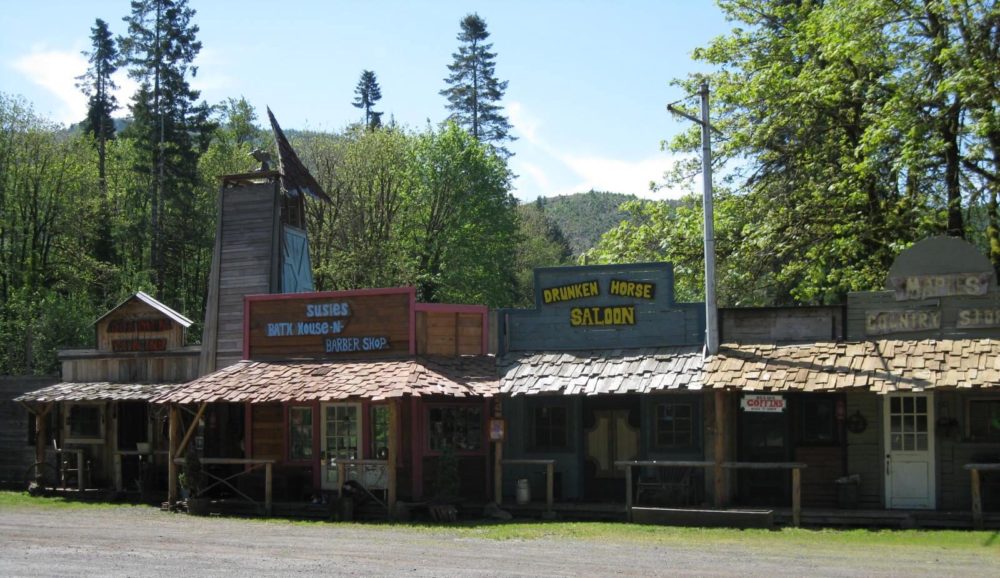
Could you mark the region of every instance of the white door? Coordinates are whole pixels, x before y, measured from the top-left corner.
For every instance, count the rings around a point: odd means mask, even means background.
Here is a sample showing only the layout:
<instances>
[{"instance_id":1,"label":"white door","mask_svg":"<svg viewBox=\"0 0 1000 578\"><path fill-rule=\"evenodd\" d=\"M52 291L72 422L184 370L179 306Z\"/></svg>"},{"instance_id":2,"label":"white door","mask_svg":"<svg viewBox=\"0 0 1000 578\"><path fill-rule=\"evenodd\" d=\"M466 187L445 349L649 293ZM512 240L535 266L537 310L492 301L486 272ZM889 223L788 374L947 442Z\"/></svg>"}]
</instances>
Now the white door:
<instances>
[{"instance_id":1,"label":"white door","mask_svg":"<svg viewBox=\"0 0 1000 578\"><path fill-rule=\"evenodd\" d=\"M322 475L321 484L324 489L334 490L338 489L337 459L361 459L361 404L325 404L321 405L321 441Z\"/></svg>"},{"instance_id":2,"label":"white door","mask_svg":"<svg viewBox=\"0 0 1000 578\"><path fill-rule=\"evenodd\" d=\"M934 407L932 394L928 393L889 394L884 404L885 442L886 452L885 471L886 507L892 509L934 509L936 501L934 455Z\"/></svg>"}]
</instances>

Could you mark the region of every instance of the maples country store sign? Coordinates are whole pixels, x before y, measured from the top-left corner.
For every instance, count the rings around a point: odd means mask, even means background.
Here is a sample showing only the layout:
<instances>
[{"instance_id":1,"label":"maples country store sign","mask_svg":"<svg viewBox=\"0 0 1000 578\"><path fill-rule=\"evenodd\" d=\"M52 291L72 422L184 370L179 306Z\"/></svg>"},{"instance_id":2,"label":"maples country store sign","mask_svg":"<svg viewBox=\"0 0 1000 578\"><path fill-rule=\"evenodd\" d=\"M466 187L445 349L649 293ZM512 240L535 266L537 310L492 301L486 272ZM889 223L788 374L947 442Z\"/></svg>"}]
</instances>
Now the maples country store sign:
<instances>
[{"instance_id":1,"label":"maples country store sign","mask_svg":"<svg viewBox=\"0 0 1000 578\"><path fill-rule=\"evenodd\" d=\"M535 269L536 307L532 310L514 310L506 312L506 334L503 339L509 350L606 349L700 344L704 331L704 306L696 303L674 303L673 270L669 263L633 264L546 268Z\"/></svg>"},{"instance_id":2,"label":"maples country store sign","mask_svg":"<svg viewBox=\"0 0 1000 578\"><path fill-rule=\"evenodd\" d=\"M356 357L404 355L410 352L410 318L414 292L408 288L351 292L310 293L299 295L276 295L252 296L247 298L247 337L246 356L251 359L280 359Z\"/></svg>"}]
</instances>

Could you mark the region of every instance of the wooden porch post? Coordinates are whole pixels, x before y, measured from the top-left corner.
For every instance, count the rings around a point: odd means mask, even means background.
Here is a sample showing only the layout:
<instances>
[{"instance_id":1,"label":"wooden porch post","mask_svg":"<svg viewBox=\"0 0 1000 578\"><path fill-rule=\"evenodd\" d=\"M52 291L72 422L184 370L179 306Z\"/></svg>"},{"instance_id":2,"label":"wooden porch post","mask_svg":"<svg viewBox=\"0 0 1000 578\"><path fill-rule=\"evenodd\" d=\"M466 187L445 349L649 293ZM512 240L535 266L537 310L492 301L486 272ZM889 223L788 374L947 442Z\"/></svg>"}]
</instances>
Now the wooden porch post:
<instances>
[{"instance_id":1,"label":"wooden porch post","mask_svg":"<svg viewBox=\"0 0 1000 578\"><path fill-rule=\"evenodd\" d=\"M180 439L180 418L179 411L176 404L170 403L168 412L169 427L168 456L168 502L172 507L177 501L178 488L177 465L175 462L176 454Z\"/></svg>"},{"instance_id":2,"label":"wooden porch post","mask_svg":"<svg viewBox=\"0 0 1000 578\"><path fill-rule=\"evenodd\" d=\"M388 443L387 468L388 485L387 492L387 504L390 519L395 518L395 509L397 497L397 462L399 454L399 400L391 399L389 405L389 420Z\"/></svg>"},{"instance_id":3,"label":"wooden porch post","mask_svg":"<svg viewBox=\"0 0 1000 578\"><path fill-rule=\"evenodd\" d=\"M980 473L978 469L972 468L970 471L971 477L972 509L973 525L975 530L982 530L984 526L983 519L983 514L981 494L981 486Z\"/></svg>"},{"instance_id":4,"label":"wooden porch post","mask_svg":"<svg viewBox=\"0 0 1000 578\"><path fill-rule=\"evenodd\" d=\"M494 468L493 470L494 500L498 507L502 504L503 474L502 459L503 461L503 441L497 441L494 445ZM499 397L495 399L494 417L498 418L502 418L502 402Z\"/></svg>"},{"instance_id":5,"label":"wooden porch post","mask_svg":"<svg viewBox=\"0 0 1000 578\"><path fill-rule=\"evenodd\" d=\"M52 407L52 402L42 405L35 413L36 436L35 445L35 459L36 463L41 463L45 461L45 457L47 434L47 416ZM35 468L36 481L43 470L40 468Z\"/></svg>"},{"instance_id":6,"label":"wooden porch post","mask_svg":"<svg viewBox=\"0 0 1000 578\"><path fill-rule=\"evenodd\" d=\"M725 505L725 485L723 464L725 460L726 440L727 435L726 426L726 398L725 391L720 389L715 391L714 401L715 427L714 452L714 505L718 508Z\"/></svg>"},{"instance_id":7,"label":"wooden porch post","mask_svg":"<svg viewBox=\"0 0 1000 578\"><path fill-rule=\"evenodd\" d=\"M798 527L801 525L801 471L798 467L792 468L792 504L793 526Z\"/></svg>"}]
</instances>

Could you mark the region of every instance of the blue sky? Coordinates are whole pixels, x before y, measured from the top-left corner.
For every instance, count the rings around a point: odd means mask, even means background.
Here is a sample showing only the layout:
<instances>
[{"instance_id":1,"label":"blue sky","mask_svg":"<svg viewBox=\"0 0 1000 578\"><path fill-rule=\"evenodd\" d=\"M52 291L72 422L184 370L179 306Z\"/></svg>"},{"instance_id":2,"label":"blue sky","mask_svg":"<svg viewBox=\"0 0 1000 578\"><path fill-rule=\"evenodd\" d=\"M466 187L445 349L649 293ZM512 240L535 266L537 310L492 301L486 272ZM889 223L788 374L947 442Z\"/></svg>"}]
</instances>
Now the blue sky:
<instances>
[{"instance_id":1,"label":"blue sky","mask_svg":"<svg viewBox=\"0 0 1000 578\"><path fill-rule=\"evenodd\" d=\"M677 196L681 191L648 192L648 182L659 179L672 162L669 153L659 151L659 142L685 128L665 111L665 104L683 97L668 81L707 68L689 58L692 50L729 29L718 8L709 0L609 1L324 1L190 0L203 46L193 84L210 104L242 95L261 112L269 105L284 128L336 131L359 119L361 112L350 104L362 69L375 70L383 92L380 110L416 130L447 117L442 90L463 15L474 11L486 20L497 57L496 74L510 83L503 102L518 140L510 145L517 197L525 199L597 189L661 198ZM117 35L126 31L122 18L129 10L128 0L2 0L0 14L0 92L25 96L39 113L65 125L82 119L86 100L74 86L74 77L85 71L90 29L96 17L105 19ZM122 75L120 101L126 103L134 88Z\"/></svg>"}]
</instances>

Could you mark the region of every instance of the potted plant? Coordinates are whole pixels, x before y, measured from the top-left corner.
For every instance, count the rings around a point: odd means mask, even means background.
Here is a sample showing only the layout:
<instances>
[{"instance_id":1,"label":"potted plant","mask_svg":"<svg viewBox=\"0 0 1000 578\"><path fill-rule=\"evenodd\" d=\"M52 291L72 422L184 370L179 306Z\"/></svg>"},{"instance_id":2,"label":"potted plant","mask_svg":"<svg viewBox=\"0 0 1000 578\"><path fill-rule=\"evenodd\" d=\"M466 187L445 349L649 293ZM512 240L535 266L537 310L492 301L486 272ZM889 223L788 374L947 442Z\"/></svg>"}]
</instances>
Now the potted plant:
<instances>
[{"instance_id":1,"label":"potted plant","mask_svg":"<svg viewBox=\"0 0 1000 578\"><path fill-rule=\"evenodd\" d=\"M188 512L194 515L206 515L208 508L208 500L200 496L202 476L202 465L199 457L195 451L189 451L185 455L183 472L179 475L179 482L182 488L187 491L187 496L186 501Z\"/></svg>"}]
</instances>

